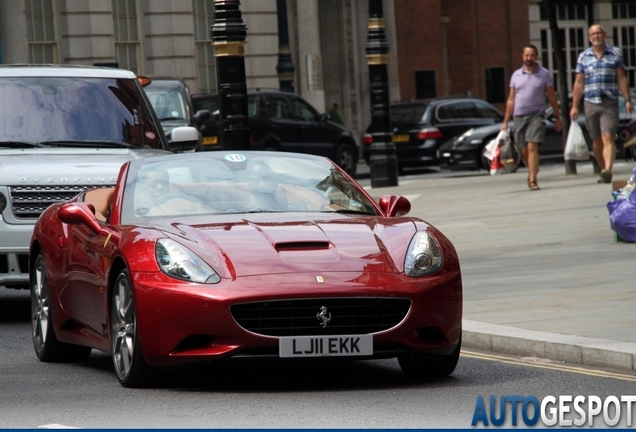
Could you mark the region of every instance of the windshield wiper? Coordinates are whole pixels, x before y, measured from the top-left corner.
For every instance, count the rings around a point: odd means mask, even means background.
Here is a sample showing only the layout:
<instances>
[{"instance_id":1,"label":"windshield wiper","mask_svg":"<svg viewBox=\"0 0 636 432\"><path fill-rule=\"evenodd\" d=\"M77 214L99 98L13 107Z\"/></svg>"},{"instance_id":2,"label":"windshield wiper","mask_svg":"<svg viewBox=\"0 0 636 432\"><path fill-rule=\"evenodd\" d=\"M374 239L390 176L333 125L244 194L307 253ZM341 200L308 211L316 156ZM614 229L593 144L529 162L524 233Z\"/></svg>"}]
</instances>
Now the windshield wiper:
<instances>
[{"instance_id":1,"label":"windshield wiper","mask_svg":"<svg viewBox=\"0 0 636 432\"><path fill-rule=\"evenodd\" d=\"M27 141L0 141L0 147L19 148L25 148L40 147L39 143Z\"/></svg>"},{"instance_id":2,"label":"windshield wiper","mask_svg":"<svg viewBox=\"0 0 636 432\"><path fill-rule=\"evenodd\" d=\"M104 147L131 148L132 146L127 143L118 141L100 140L58 140L54 141L43 141L38 144L46 146L73 147Z\"/></svg>"},{"instance_id":3,"label":"windshield wiper","mask_svg":"<svg viewBox=\"0 0 636 432\"><path fill-rule=\"evenodd\" d=\"M182 117L163 117L165 118L160 118L159 121L174 120L186 120Z\"/></svg>"}]
</instances>

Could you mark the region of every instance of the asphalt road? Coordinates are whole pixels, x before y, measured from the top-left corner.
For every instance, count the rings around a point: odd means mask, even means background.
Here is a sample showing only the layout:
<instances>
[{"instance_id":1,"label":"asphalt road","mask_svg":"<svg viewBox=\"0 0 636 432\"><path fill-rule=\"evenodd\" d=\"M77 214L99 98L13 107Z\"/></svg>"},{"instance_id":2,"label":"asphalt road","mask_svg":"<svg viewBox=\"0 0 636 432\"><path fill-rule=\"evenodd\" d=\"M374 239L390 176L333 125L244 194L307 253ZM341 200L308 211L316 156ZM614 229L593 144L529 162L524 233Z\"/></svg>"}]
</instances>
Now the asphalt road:
<instances>
[{"instance_id":1,"label":"asphalt road","mask_svg":"<svg viewBox=\"0 0 636 432\"><path fill-rule=\"evenodd\" d=\"M321 363L256 362L216 364L162 373L156 385L148 389L125 389L118 384L108 355L94 351L87 362L79 364L46 364L38 361L33 350L30 334L28 291L17 292L3 289L0 293L0 428L36 428L47 427L114 428L470 428L479 395L488 403L489 396L532 395L541 400L547 395L595 395L602 397L634 394L636 375L615 372L573 368L533 358L512 358L464 350L455 374L448 378L434 381L412 382L404 376L395 360ZM512 416L509 405L505 425L511 426ZM600 416L593 424L605 426Z\"/></svg>"}]
</instances>

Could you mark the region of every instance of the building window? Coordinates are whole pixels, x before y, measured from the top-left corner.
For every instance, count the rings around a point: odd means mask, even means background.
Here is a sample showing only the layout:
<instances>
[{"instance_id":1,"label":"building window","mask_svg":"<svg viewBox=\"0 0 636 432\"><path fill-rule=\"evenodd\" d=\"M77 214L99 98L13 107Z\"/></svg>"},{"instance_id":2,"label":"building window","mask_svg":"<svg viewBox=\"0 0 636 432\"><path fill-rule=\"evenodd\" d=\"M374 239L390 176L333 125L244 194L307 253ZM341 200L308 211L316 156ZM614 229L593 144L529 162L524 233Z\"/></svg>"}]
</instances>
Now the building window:
<instances>
[{"instance_id":1,"label":"building window","mask_svg":"<svg viewBox=\"0 0 636 432\"><path fill-rule=\"evenodd\" d=\"M617 2L612 5L613 17L613 45L621 48L624 61L626 74L631 88L636 88L636 26L634 22L636 18L636 2Z\"/></svg>"},{"instance_id":2,"label":"building window","mask_svg":"<svg viewBox=\"0 0 636 432\"><path fill-rule=\"evenodd\" d=\"M58 63L57 44L55 34L53 4L53 0L27 0L25 4L27 23L27 35L29 51L28 56L29 63Z\"/></svg>"},{"instance_id":3,"label":"building window","mask_svg":"<svg viewBox=\"0 0 636 432\"><path fill-rule=\"evenodd\" d=\"M636 19L636 2L629 3L627 2L615 2L612 6L612 15L613 19Z\"/></svg>"},{"instance_id":4,"label":"building window","mask_svg":"<svg viewBox=\"0 0 636 432\"><path fill-rule=\"evenodd\" d=\"M196 61L198 92L216 93L217 89L216 82L215 61L213 43L210 33L210 29L214 22L214 0L193 0L195 40Z\"/></svg>"},{"instance_id":5,"label":"building window","mask_svg":"<svg viewBox=\"0 0 636 432\"><path fill-rule=\"evenodd\" d=\"M141 67L140 54L141 47L138 29L138 17L136 0L112 0L114 31L115 47L116 59L120 68L127 69L137 74L142 73Z\"/></svg>"},{"instance_id":6,"label":"building window","mask_svg":"<svg viewBox=\"0 0 636 432\"><path fill-rule=\"evenodd\" d=\"M506 81L505 79L504 68L500 67L494 68L486 68L485 72L487 101L491 103L502 103L506 101L505 87Z\"/></svg>"},{"instance_id":7,"label":"building window","mask_svg":"<svg viewBox=\"0 0 636 432\"><path fill-rule=\"evenodd\" d=\"M426 71L415 71L415 78L416 98L421 99L434 98L437 96L436 93L435 70L428 70Z\"/></svg>"},{"instance_id":8,"label":"building window","mask_svg":"<svg viewBox=\"0 0 636 432\"><path fill-rule=\"evenodd\" d=\"M555 7L557 21L571 21L586 20L587 14L587 9L586 4L556 4ZM548 21L548 16L546 6L542 4L540 7L540 19L543 21Z\"/></svg>"},{"instance_id":9,"label":"building window","mask_svg":"<svg viewBox=\"0 0 636 432\"><path fill-rule=\"evenodd\" d=\"M567 79L568 88L571 89L574 81L577 60L580 53L588 47L587 30L587 22L582 23L560 23L560 28L557 36L562 47L565 51L565 55ZM559 81L555 50L553 50L550 30L546 28L540 30L541 38L541 45L540 50L541 56L540 63L553 74L554 84L555 91L559 92Z\"/></svg>"}]
</instances>

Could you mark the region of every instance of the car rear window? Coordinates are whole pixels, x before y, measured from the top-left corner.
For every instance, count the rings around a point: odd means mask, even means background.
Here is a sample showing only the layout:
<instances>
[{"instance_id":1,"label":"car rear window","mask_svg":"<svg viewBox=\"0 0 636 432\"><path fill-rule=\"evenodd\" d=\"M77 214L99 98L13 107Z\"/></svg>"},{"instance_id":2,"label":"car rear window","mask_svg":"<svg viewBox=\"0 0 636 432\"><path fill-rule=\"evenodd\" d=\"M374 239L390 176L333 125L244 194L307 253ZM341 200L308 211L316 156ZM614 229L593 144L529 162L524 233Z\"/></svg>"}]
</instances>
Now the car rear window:
<instances>
[{"instance_id":1,"label":"car rear window","mask_svg":"<svg viewBox=\"0 0 636 432\"><path fill-rule=\"evenodd\" d=\"M396 105L391 107L391 114L390 114L392 123L397 124L414 124L422 122L427 109L430 106L426 104L415 104L411 105Z\"/></svg>"}]
</instances>

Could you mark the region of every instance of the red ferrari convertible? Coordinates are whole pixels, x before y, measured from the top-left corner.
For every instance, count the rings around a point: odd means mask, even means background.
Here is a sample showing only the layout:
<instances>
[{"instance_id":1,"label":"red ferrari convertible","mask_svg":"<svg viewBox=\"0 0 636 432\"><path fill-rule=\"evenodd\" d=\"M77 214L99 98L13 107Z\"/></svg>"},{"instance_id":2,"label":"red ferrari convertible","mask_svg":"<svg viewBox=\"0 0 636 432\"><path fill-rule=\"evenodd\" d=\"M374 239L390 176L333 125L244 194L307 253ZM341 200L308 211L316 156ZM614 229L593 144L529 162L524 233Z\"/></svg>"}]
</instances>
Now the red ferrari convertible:
<instances>
[{"instance_id":1,"label":"red ferrari convertible","mask_svg":"<svg viewBox=\"0 0 636 432\"><path fill-rule=\"evenodd\" d=\"M115 188L88 189L70 201L50 206L37 221L30 248L30 271L33 342L38 359L45 362L86 360L93 348L111 354L119 382L126 387L141 387L149 383L156 367L237 357L302 359L321 357L344 357L353 359L396 358L405 373L415 377L446 376L455 370L461 348L462 286L459 259L451 242L439 231L418 218L406 217L411 205L406 198L387 194L376 203L354 180L328 159L309 155L269 152L225 152L168 155L134 160L122 165Z\"/></svg>"}]
</instances>

